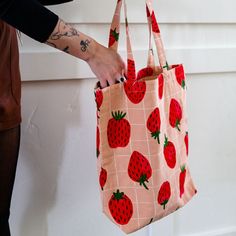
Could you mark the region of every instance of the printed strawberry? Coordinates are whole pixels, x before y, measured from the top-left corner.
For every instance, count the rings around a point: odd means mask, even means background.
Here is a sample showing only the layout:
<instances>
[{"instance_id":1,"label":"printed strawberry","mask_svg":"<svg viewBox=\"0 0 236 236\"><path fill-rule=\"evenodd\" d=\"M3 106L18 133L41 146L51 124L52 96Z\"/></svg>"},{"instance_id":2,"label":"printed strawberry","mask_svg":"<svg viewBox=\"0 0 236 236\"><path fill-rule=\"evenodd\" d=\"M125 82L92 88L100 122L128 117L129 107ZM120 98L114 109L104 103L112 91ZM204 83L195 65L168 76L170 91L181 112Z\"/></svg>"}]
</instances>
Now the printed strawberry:
<instances>
[{"instance_id":1,"label":"printed strawberry","mask_svg":"<svg viewBox=\"0 0 236 236\"><path fill-rule=\"evenodd\" d=\"M186 175L186 169L184 164L182 167L181 165L181 171L179 177L179 183L180 195L180 199L184 193L184 187Z\"/></svg>"},{"instance_id":2,"label":"printed strawberry","mask_svg":"<svg viewBox=\"0 0 236 236\"><path fill-rule=\"evenodd\" d=\"M147 122L147 127L150 132L151 132L151 136L155 139L157 139L159 144L160 144L160 138L159 140L160 130L161 122L159 109L158 107L154 109L149 116Z\"/></svg>"},{"instance_id":3,"label":"printed strawberry","mask_svg":"<svg viewBox=\"0 0 236 236\"><path fill-rule=\"evenodd\" d=\"M145 95L146 91L146 82L144 81L133 81L127 80L124 84L124 89L126 94L128 98L132 103L136 104L140 103L143 99Z\"/></svg>"},{"instance_id":4,"label":"printed strawberry","mask_svg":"<svg viewBox=\"0 0 236 236\"><path fill-rule=\"evenodd\" d=\"M164 81L163 73L162 75L161 73L158 77L158 94L160 99L162 99L163 95Z\"/></svg>"},{"instance_id":5,"label":"printed strawberry","mask_svg":"<svg viewBox=\"0 0 236 236\"><path fill-rule=\"evenodd\" d=\"M151 67L147 67L142 69L138 72L137 76L137 80L139 80L140 79L148 76L152 76L153 74L153 69Z\"/></svg>"},{"instance_id":6,"label":"printed strawberry","mask_svg":"<svg viewBox=\"0 0 236 236\"><path fill-rule=\"evenodd\" d=\"M98 89L97 89L95 93L95 99L97 106L97 110L99 111L103 101L103 94L102 90Z\"/></svg>"},{"instance_id":7,"label":"printed strawberry","mask_svg":"<svg viewBox=\"0 0 236 236\"><path fill-rule=\"evenodd\" d=\"M112 112L112 118L109 120L107 130L107 134L109 146L112 148L123 147L127 146L129 142L131 130L131 127L128 121L124 118L126 115L127 114L120 111L116 111L118 112Z\"/></svg>"},{"instance_id":8,"label":"printed strawberry","mask_svg":"<svg viewBox=\"0 0 236 236\"><path fill-rule=\"evenodd\" d=\"M103 188L106 182L107 178L107 171L103 168L101 168L99 179L100 186L103 191Z\"/></svg>"},{"instance_id":9,"label":"printed strawberry","mask_svg":"<svg viewBox=\"0 0 236 236\"><path fill-rule=\"evenodd\" d=\"M180 132L180 127L179 129L181 118L182 120L182 109L180 105L177 100L173 99L171 99L169 111L169 120L170 124L173 128L177 128Z\"/></svg>"},{"instance_id":10,"label":"printed strawberry","mask_svg":"<svg viewBox=\"0 0 236 236\"><path fill-rule=\"evenodd\" d=\"M188 157L189 143L188 132L186 132L184 139L185 144L186 148L186 154Z\"/></svg>"},{"instance_id":11,"label":"printed strawberry","mask_svg":"<svg viewBox=\"0 0 236 236\"><path fill-rule=\"evenodd\" d=\"M182 65L179 66L175 68L175 73L177 81L181 86L184 90L185 86L185 77L184 70Z\"/></svg>"},{"instance_id":12,"label":"printed strawberry","mask_svg":"<svg viewBox=\"0 0 236 236\"><path fill-rule=\"evenodd\" d=\"M150 12L148 7L146 3L146 9L147 17L150 17Z\"/></svg>"},{"instance_id":13,"label":"printed strawberry","mask_svg":"<svg viewBox=\"0 0 236 236\"><path fill-rule=\"evenodd\" d=\"M135 64L134 60L128 59L127 60L127 65L128 63L127 68L127 73L126 78L129 80L135 80L136 78Z\"/></svg>"},{"instance_id":14,"label":"printed strawberry","mask_svg":"<svg viewBox=\"0 0 236 236\"><path fill-rule=\"evenodd\" d=\"M156 33L160 33L160 30L157 22L156 19L154 12L153 10L152 13L151 17L152 21L152 31Z\"/></svg>"},{"instance_id":15,"label":"printed strawberry","mask_svg":"<svg viewBox=\"0 0 236 236\"><path fill-rule=\"evenodd\" d=\"M151 177L152 173L152 169L149 162L146 157L145 157L140 153L136 151L134 151L131 156L130 159L128 167L128 172L129 176L133 181L138 182L139 182L141 186L143 185L147 190L148 188L145 183L149 181L147 180Z\"/></svg>"},{"instance_id":16,"label":"printed strawberry","mask_svg":"<svg viewBox=\"0 0 236 236\"><path fill-rule=\"evenodd\" d=\"M176 150L174 144L170 141L168 141L168 139L165 135L164 150L163 148L164 154L164 156L167 164L170 168L174 168L176 164Z\"/></svg>"},{"instance_id":17,"label":"printed strawberry","mask_svg":"<svg viewBox=\"0 0 236 236\"><path fill-rule=\"evenodd\" d=\"M120 33L116 32L116 27L114 30L110 29L109 40L109 44L108 44L110 48L115 42L117 42L119 39L119 34Z\"/></svg>"},{"instance_id":18,"label":"printed strawberry","mask_svg":"<svg viewBox=\"0 0 236 236\"><path fill-rule=\"evenodd\" d=\"M97 125L96 139L96 148L97 158L99 156L100 152L100 134L98 126Z\"/></svg>"},{"instance_id":19,"label":"printed strawberry","mask_svg":"<svg viewBox=\"0 0 236 236\"><path fill-rule=\"evenodd\" d=\"M119 192L119 188L117 191L118 192L114 192L108 203L110 212L113 218L118 224L123 225L127 224L131 218L133 214L133 206L132 202L128 196L123 193L125 192Z\"/></svg>"},{"instance_id":20,"label":"printed strawberry","mask_svg":"<svg viewBox=\"0 0 236 236\"><path fill-rule=\"evenodd\" d=\"M163 206L163 209L165 209L165 207L169 200L171 195L171 191L170 184L167 180L166 182L164 182L160 188L158 195L158 199L157 199L159 204Z\"/></svg>"}]
</instances>

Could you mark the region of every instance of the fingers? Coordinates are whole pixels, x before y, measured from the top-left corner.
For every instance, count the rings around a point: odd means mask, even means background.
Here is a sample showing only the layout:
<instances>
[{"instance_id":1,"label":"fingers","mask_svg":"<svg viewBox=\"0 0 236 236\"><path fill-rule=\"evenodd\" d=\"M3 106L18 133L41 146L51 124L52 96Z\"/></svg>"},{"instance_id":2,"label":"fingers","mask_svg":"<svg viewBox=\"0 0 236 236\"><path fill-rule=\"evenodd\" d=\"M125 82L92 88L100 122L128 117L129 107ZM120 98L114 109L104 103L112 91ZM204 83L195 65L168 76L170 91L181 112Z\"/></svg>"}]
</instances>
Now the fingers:
<instances>
[{"instance_id":1,"label":"fingers","mask_svg":"<svg viewBox=\"0 0 236 236\"><path fill-rule=\"evenodd\" d=\"M108 85L107 84L107 80L102 78L98 78L100 83L100 87L103 88L107 87Z\"/></svg>"},{"instance_id":2,"label":"fingers","mask_svg":"<svg viewBox=\"0 0 236 236\"><path fill-rule=\"evenodd\" d=\"M98 79L100 82L99 84L101 88L105 88L105 87L113 85L117 83L121 83L125 81L124 72L125 71L120 69L119 72L116 73L111 76L109 75L104 76L106 75L101 76L103 77L98 77Z\"/></svg>"},{"instance_id":3,"label":"fingers","mask_svg":"<svg viewBox=\"0 0 236 236\"><path fill-rule=\"evenodd\" d=\"M100 87L103 88L113 85L117 83L124 82L125 78L125 75L126 67L125 63L118 53L112 52L111 56L112 55L114 59L115 60L110 60L111 64L105 66L103 71L101 70L102 74L101 72L97 77L100 82Z\"/></svg>"}]
</instances>

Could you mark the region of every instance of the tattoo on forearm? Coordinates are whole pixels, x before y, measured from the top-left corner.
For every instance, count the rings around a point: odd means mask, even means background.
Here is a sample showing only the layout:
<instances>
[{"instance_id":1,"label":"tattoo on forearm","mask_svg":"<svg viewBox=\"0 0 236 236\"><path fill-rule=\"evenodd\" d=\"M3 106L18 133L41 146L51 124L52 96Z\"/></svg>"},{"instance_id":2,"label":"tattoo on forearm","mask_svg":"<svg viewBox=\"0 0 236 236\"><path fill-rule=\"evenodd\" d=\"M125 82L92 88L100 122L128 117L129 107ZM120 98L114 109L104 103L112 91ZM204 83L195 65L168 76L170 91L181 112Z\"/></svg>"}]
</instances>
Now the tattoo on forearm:
<instances>
[{"instance_id":1,"label":"tattoo on forearm","mask_svg":"<svg viewBox=\"0 0 236 236\"><path fill-rule=\"evenodd\" d=\"M57 48L56 44L55 44L51 42L46 41L46 45L47 43L48 45L53 47L56 48Z\"/></svg>"},{"instance_id":2,"label":"tattoo on forearm","mask_svg":"<svg viewBox=\"0 0 236 236\"><path fill-rule=\"evenodd\" d=\"M90 40L86 39L87 40L82 40L80 43L81 47L81 51L85 52L88 47L90 42L92 42Z\"/></svg>"},{"instance_id":3,"label":"tattoo on forearm","mask_svg":"<svg viewBox=\"0 0 236 236\"><path fill-rule=\"evenodd\" d=\"M69 53L69 46L66 46L63 50L64 52Z\"/></svg>"},{"instance_id":4,"label":"tattoo on forearm","mask_svg":"<svg viewBox=\"0 0 236 236\"><path fill-rule=\"evenodd\" d=\"M64 45L62 49L62 46L58 46L62 43L60 41L56 42L64 37L79 37L80 35L77 30L70 25L64 22L63 20L59 19L59 21L56 27L53 32L45 43L55 48L59 48L63 51L67 53L71 53L69 51L69 47L68 45ZM81 49L82 52L86 52L88 48L91 41L90 39L84 39L80 41L80 45Z\"/></svg>"},{"instance_id":5,"label":"tattoo on forearm","mask_svg":"<svg viewBox=\"0 0 236 236\"><path fill-rule=\"evenodd\" d=\"M54 33L53 32L49 38L49 40L57 40L63 37L73 37L75 36L79 37L79 34L76 29L71 26L72 25L67 24L63 21L60 18L57 28Z\"/></svg>"}]
</instances>

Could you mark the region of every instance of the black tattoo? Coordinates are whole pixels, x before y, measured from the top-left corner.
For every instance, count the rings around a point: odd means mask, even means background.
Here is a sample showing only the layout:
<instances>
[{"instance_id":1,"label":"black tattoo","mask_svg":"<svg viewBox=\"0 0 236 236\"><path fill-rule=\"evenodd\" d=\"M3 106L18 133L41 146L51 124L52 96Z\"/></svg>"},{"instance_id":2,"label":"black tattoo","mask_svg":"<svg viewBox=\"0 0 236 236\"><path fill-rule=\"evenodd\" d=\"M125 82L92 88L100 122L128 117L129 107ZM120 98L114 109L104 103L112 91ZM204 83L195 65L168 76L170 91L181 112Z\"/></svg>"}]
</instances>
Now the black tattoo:
<instances>
[{"instance_id":1,"label":"black tattoo","mask_svg":"<svg viewBox=\"0 0 236 236\"><path fill-rule=\"evenodd\" d=\"M89 45L89 44L91 41L90 42L87 38L85 41L83 40L80 42L81 48L82 51L85 52L87 48Z\"/></svg>"},{"instance_id":2,"label":"black tattoo","mask_svg":"<svg viewBox=\"0 0 236 236\"><path fill-rule=\"evenodd\" d=\"M46 45L47 43L48 45L53 47L56 48L57 48L56 44L46 41Z\"/></svg>"},{"instance_id":3,"label":"black tattoo","mask_svg":"<svg viewBox=\"0 0 236 236\"><path fill-rule=\"evenodd\" d=\"M63 50L64 52L69 53L69 46L66 46Z\"/></svg>"},{"instance_id":4,"label":"black tattoo","mask_svg":"<svg viewBox=\"0 0 236 236\"><path fill-rule=\"evenodd\" d=\"M76 29L71 26L70 25L65 23L61 20L59 21L58 30L50 36L50 40L57 40L63 37L70 37L79 36L79 35ZM61 24L64 23L68 28L69 26L69 31L67 28L65 32L63 32L65 29L65 25L63 29L61 29Z\"/></svg>"}]
</instances>

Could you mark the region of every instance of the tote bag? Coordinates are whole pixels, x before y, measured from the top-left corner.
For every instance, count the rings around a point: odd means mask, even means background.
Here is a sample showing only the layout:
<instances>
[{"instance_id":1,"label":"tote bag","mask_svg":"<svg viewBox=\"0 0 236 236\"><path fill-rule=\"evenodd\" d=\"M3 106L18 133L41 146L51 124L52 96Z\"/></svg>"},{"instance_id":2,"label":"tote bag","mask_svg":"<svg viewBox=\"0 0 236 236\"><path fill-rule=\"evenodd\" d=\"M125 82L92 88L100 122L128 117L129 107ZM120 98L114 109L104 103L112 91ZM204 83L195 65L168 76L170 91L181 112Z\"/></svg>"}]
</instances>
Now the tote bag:
<instances>
[{"instance_id":1,"label":"tote bag","mask_svg":"<svg viewBox=\"0 0 236 236\"><path fill-rule=\"evenodd\" d=\"M126 4L124 0L118 0L112 22L109 37L109 46L117 51L120 31L120 15L122 4L124 4L127 48L127 66L126 81L104 88L95 87L95 98L97 106L97 169L101 195L102 209L106 216L127 234L135 231L170 214L185 205L197 192L191 176L188 164L188 132L186 108L186 79L183 64L168 65L166 58L158 24L153 9L151 0L146 0L146 8L149 30L149 45L147 67L140 69L137 74L130 39ZM155 54L153 53L151 39L153 35L160 66L155 66Z\"/></svg>"}]
</instances>

